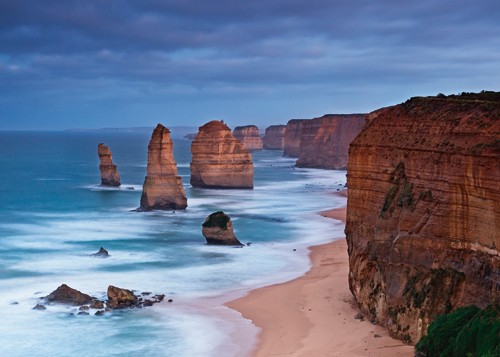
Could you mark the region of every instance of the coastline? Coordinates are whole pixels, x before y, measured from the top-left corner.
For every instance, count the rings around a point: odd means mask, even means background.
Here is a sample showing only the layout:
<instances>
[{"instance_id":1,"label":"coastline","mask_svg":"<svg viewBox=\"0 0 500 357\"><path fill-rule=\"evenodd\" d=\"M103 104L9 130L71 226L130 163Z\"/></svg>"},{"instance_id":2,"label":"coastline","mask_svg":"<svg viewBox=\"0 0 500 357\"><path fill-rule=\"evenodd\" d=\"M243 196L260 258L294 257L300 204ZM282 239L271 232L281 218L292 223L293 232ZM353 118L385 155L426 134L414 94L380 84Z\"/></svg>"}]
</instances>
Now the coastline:
<instances>
[{"instance_id":1,"label":"coastline","mask_svg":"<svg viewBox=\"0 0 500 357\"><path fill-rule=\"evenodd\" d=\"M249 291L244 296L224 304L229 308L234 309L260 329L256 345L249 355L256 357L276 355L289 356L413 356L414 348L390 337L387 330L368 321L354 318L359 312L348 286L348 258L345 238L340 237L330 243L309 247L309 256L312 266L304 275L287 282L268 286ZM345 222L346 207L319 212L323 216Z\"/></svg>"}]
</instances>

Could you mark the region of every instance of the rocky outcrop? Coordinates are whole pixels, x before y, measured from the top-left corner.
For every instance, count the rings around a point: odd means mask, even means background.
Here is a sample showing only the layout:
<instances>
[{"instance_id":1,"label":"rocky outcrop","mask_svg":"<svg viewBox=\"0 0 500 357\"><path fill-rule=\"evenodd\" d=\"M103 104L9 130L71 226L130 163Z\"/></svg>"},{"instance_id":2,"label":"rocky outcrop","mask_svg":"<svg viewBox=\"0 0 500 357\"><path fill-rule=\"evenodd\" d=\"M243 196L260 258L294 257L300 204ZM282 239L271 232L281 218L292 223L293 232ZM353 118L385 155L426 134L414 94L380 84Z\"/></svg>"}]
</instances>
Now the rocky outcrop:
<instances>
[{"instance_id":1,"label":"rocky outcrop","mask_svg":"<svg viewBox=\"0 0 500 357\"><path fill-rule=\"evenodd\" d=\"M132 291L126 289L120 288L110 285L109 285L107 290L107 294L108 300L106 304L107 307L114 309L131 307L135 306L138 301L138 297L134 295Z\"/></svg>"},{"instance_id":2,"label":"rocky outcrop","mask_svg":"<svg viewBox=\"0 0 500 357\"><path fill-rule=\"evenodd\" d=\"M229 216L220 211L211 214L207 217L205 221L202 225L202 235L206 238L207 244L222 245L233 245L242 246L241 242L237 239L234 233L232 223Z\"/></svg>"},{"instance_id":3,"label":"rocky outcrop","mask_svg":"<svg viewBox=\"0 0 500 357\"><path fill-rule=\"evenodd\" d=\"M347 165L349 145L353 139L357 136L364 126L366 114L345 114L331 115L331 114L310 120L303 121L302 126L299 157L296 164L297 167L319 168L326 169L346 169Z\"/></svg>"},{"instance_id":4,"label":"rocky outcrop","mask_svg":"<svg viewBox=\"0 0 500 357\"><path fill-rule=\"evenodd\" d=\"M183 186L181 177L178 176L177 165L173 156L173 144L170 135L170 130L159 123L154 130L148 148L147 176L145 178L140 204L140 210L150 210L157 209L161 210L184 209L187 207L187 198Z\"/></svg>"},{"instance_id":5,"label":"rocky outcrop","mask_svg":"<svg viewBox=\"0 0 500 357\"><path fill-rule=\"evenodd\" d=\"M99 251L95 253L91 254L90 255L90 256L100 258L108 258L110 256L107 250L102 247L100 247Z\"/></svg>"},{"instance_id":6,"label":"rocky outcrop","mask_svg":"<svg viewBox=\"0 0 500 357\"><path fill-rule=\"evenodd\" d=\"M270 150L284 150L284 138L286 127L286 125L273 125L266 128L263 143L264 148Z\"/></svg>"},{"instance_id":7,"label":"rocky outcrop","mask_svg":"<svg viewBox=\"0 0 500 357\"><path fill-rule=\"evenodd\" d=\"M262 150L263 146L262 139L260 135L259 130L256 125L248 125L246 126L240 126L236 127L233 131L233 136L238 140L243 143L243 144L247 150Z\"/></svg>"},{"instance_id":8,"label":"rocky outcrop","mask_svg":"<svg viewBox=\"0 0 500 357\"><path fill-rule=\"evenodd\" d=\"M80 305L87 304L92 302L92 297L77 290L72 288L65 284L63 284L55 290L52 293L45 297L45 300L50 303L59 303L73 305Z\"/></svg>"},{"instance_id":9,"label":"rocky outcrop","mask_svg":"<svg viewBox=\"0 0 500 357\"><path fill-rule=\"evenodd\" d=\"M192 160L190 167L191 171L191 177L190 182L193 187L218 188L253 188L253 164L251 155L241 142L235 139L230 130L222 121L212 121L199 128L199 132L196 137L191 146Z\"/></svg>"},{"instance_id":10,"label":"rocky outcrop","mask_svg":"<svg viewBox=\"0 0 500 357\"><path fill-rule=\"evenodd\" d=\"M284 151L283 156L288 157L299 157L300 149L300 145L302 130L302 125L308 119L293 119L289 120L286 126L284 137Z\"/></svg>"},{"instance_id":11,"label":"rocky outcrop","mask_svg":"<svg viewBox=\"0 0 500 357\"><path fill-rule=\"evenodd\" d=\"M98 146L98 154L100 161L99 170L100 168L101 184L103 186L118 187L121 185L120 176L117 169L117 165L113 164L111 151L108 147L101 142Z\"/></svg>"},{"instance_id":12,"label":"rocky outcrop","mask_svg":"<svg viewBox=\"0 0 500 357\"><path fill-rule=\"evenodd\" d=\"M415 342L425 333L429 324L437 315L449 312L458 307L472 304L483 307L500 299L500 115L500 93L487 92L478 94L463 94L458 96L413 98L400 105L382 109L370 114L369 123L350 145L347 184L349 188L346 230L350 266L349 281L350 288L361 310L377 323L388 327L391 333L407 342Z\"/></svg>"}]
</instances>

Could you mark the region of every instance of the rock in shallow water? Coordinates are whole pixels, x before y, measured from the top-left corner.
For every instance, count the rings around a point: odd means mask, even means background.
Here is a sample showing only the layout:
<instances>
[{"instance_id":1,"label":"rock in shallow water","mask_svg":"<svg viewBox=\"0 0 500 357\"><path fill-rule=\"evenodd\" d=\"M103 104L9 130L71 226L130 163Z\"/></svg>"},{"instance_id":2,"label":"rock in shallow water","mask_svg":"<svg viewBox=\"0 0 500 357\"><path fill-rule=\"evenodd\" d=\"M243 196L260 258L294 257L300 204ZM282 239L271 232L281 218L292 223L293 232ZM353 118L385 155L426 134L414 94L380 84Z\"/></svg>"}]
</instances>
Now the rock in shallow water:
<instances>
[{"instance_id":1,"label":"rock in shallow water","mask_svg":"<svg viewBox=\"0 0 500 357\"><path fill-rule=\"evenodd\" d=\"M108 300L106 306L113 309L117 309L131 307L135 306L138 301L138 297L134 295L132 291L127 289L120 288L110 285L107 291Z\"/></svg>"},{"instance_id":2,"label":"rock in shallow water","mask_svg":"<svg viewBox=\"0 0 500 357\"><path fill-rule=\"evenodd\" d=\"M95 253L91 254L90 255L90 256L95 257L102 258L106 258L110 256L107 250L102 247L100 247L99 251Z\"/></svg>"},{"instance_id":3,"label":"rock in shallow water","mask_svg":"<svg viewBox=\"0 0 500 357\"><path fill-rule=\"evenodd\" d=\"M47 296L45 298L46 301L52 303L58 303L74 305L83 305L88 304L92 302L92 297L77 290L72 288L65 284L63 284L57 288L57 289Z\"/></svg>"},{"instance_id":4,"label":"rock in shallow water","mask_svg":"<svg viewBox=\"0 0 500 357\"><path fill-rule=\"evenodd\" d=\"M208 244L221 245L228 245L243 246L241 242L237 239L234 233L232 224L229 216L220 211L212 213L208 216L202 226L202 233L206 240Z\"/></svg>"}]
</instances>

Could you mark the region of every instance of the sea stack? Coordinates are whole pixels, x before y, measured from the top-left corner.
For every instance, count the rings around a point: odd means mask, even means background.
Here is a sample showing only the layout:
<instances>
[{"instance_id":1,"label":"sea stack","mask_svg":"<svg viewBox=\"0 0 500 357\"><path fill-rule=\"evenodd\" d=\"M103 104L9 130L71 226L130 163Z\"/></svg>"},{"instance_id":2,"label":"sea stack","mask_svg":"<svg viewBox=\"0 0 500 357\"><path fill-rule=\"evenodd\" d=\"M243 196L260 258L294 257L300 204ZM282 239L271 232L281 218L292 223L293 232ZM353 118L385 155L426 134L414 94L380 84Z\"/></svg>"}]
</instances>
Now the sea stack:
<instances>
[{"instance_id":1,"label":"sea stack","mask_svg":"<svg viewBox=\"0 0 500 357\"><path fill-rule=\"evenodd\" d=\"M192 161L190 165L191 173L191 177L190 182L193 187L216 188L244 188L249 189L253 188L253 164L251 155L241 142L235 139L228 126L221 121L214 120L200 127L197 136L191 145Z\"/></svg>"},{"instance_id":2,"label":"sea stack","mask_svg":"<svg viewBox=\"0 0 500 357\"><path fill-rule=\"evenodd\" d=\"M234 129L233 134L234 137L241 142L242 142L246 149L251 151L254 150L263 150L263 144L262 139L260 135L259 130L256 125L248 125L246 126L239 126Z\"/></svg>"},{"instance_id":3,"label":"sea stack","mask_svg":"<svg viewBox=\"0 0 500 357\"><path fill-rule=\"evenodd\" d=\"M426 333L428 325L439 315L450 312L459 307L473 304L481 308L500 300L500 139L500 92L482 92L447 96L412 98L405 103L373 112L368 119L369 123L350 145L347 184L349 188L346 229L350 269L349 278L350 289L363 313L376 323L387 327L392 334L406 342L413 343Z\"/></svg>"},{"instance_id":4,"label":"sea stack","mask_svg":"<svg viewBox=\"0 0 500 357\"><path fill-rule=\"evenodd\" d=\"M222 211L218 211L211 214L207 217L205 221L202 225L202 235L206 238L207 244L222 245L233 245L242 246L241 242L237 239L234 233L232 223L229 216Z\"/></svg>"},{"instance_id":5,"label":"sea stack","mask_svg":"<svg viewBox=\"0 0 500 357\"><path fill-rule=\"evenodd\" d=\"M302 129L303 122L308 119L293 119L289 120L286 126L284 137L284 151L283 156L288 157L299 157L300 149L300 143L301 139Z\"/></svg>"},{"instance_id":6,"label":"sea stack","mask_svg":"<svg viewBox=\"0 0 500 357\"><path fill-rule=\"evenodd\" d=\"M117 168L116 164L113 164L111 151L110 151L109 147L101 143L98 146L98 154L100 162L99 169L100 169L101 183L102 186L117 187L121 186L120 177Z\"/></svg>"},{"instance_id":7,"label":"sea stack","mask_svg":"<svg viewBox=\"0 0 500 357\"><path fill-rule=\"evenodd\" d=\"M328 169L346 169L347 167L349 145L364 127L366 114L341 114L335 115L329 114L321 117L310 120L303 121L301 133L299 157L296 163L297 167L317 168Z\"/></svg>"},{"instance_id":8,"label":"sea stack","mask_svg":"<svg viewBox=\"0 0 500 357\"><path fill-rule=\"evenodd\" d=\"M273 125L266 128L263 143L264 149L273 150L284 150L284 138L286 127L286 125Z\"/></svg>"},{"instance_id":9,"label":"sea stack","mask_svg":"<svg viewBox=\"0 0 500 357\"><path fill-rule=\"evenodd\" d=\"M187 207L187 200L181 178L178 174L177 166L173 156L173 144L170 135L170 130L159 123L154 130L148 148L148 152L147 175L144 182L140 205L140 210L150 210L157 209L161 210L184 209Z\"/></svg>"}]
</instances>

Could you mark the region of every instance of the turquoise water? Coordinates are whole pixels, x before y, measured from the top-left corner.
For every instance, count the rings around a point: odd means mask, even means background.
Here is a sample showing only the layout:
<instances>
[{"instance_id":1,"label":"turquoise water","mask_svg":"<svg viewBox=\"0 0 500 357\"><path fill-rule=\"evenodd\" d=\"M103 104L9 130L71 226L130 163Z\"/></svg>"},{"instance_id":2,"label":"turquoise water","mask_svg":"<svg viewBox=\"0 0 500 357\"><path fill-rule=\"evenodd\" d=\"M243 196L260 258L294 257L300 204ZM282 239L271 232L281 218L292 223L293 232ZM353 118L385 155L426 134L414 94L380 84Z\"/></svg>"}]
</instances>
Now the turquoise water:
<instances>
[{"instance_id":1,"label":"turquoise water","mask_svg":"<svg viewBox=\"0 0 500 357\"><path fill-rule=\"evenodd\" d=\"M318 216L317 211L345 205L345 199L331 194L345 183L345 172L292 168L294 160L281 157L282 151L262 151L253 153L255 168L254 190L212 190L191 188L189 184L190 141L174 139L174 153L188 198L188 210L173 212L137 212L146 168L148 135L138 133L0 132L0 286L0 355L4 356L116 356L242 356L254 341L257 330L236 312L222 306L225 297L235 296L247 289L289 279L306 271L308 267L307 246L326 242L342 235L343 224ZM32 310L39 297L47 295L62 283L103 299L108 285L166 294L175 303L162 303L149 308L110 313L102 317L75 315L76 307L50 306L44 311ZM252 242L251 246L241 248L207 246L201 233L201 225L207 215L221 209L231 216L236 234L241 242ZM99 186L97 146L101 141L109 146L121 175L122 189L104 189ZM98 259L87 256L98 250L101 245L112 254L109 259ZM245 345L231 337L245 330Z\"/></svg>"}]
</instances>

